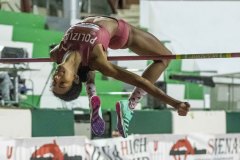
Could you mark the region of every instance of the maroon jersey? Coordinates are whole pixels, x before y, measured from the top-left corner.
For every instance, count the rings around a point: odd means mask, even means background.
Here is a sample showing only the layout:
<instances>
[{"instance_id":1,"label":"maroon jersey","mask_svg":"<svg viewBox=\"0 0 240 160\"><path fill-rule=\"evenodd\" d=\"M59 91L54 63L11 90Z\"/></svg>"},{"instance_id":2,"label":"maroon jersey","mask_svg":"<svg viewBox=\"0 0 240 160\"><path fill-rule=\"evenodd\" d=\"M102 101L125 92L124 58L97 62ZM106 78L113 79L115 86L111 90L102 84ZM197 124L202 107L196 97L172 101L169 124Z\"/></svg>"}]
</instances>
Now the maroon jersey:
<instances>
[{"instance_id":1,"label":"maroon jersey","mask_svg":"<svg viewBox=\"0 0 240 160\"><path fill-rule=\"evenodd\" d=\"M84 66L88 66L89 55L92 51L95 45L99 44L103 44L102 45L105 51L107 50L110 40L110 35L108 31L104 28L100 26L90 23L78 23L69 28L66 32L61 42L57 51L57 63L61 63L62 59L64 55L67 51L72 51L74 50L79 51L83 60L81 65Z\"/></svg>"}]
</instances>

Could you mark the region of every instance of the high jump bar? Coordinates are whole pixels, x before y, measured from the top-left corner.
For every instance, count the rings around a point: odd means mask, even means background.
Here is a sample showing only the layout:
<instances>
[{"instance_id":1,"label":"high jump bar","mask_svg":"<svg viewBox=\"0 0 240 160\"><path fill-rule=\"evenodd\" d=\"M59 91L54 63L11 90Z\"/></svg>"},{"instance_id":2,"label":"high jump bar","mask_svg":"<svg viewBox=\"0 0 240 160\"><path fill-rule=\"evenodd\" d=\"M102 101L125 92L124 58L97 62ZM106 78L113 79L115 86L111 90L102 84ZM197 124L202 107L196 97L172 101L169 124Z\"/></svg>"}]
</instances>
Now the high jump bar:
<instances>
[{"instance_id":1,"label":"high jump bar","mask_svg":"<svg viewBox=\"0 0 240 160\"><path fill-rule=\"evenodd\" d=\"M150 56L109 56L106 58L110 61L123 61L140 60L152 60L171 59L175 60L186 59L201 59L220 58L235 58L240 57L240 52L236 52L234 53L212 53L194 54L186 54L172 55L168 55ZM0 58L0 63L12 63L29 62L53 62L53 60L49 58Z\"/></svg>"}]
</instances>

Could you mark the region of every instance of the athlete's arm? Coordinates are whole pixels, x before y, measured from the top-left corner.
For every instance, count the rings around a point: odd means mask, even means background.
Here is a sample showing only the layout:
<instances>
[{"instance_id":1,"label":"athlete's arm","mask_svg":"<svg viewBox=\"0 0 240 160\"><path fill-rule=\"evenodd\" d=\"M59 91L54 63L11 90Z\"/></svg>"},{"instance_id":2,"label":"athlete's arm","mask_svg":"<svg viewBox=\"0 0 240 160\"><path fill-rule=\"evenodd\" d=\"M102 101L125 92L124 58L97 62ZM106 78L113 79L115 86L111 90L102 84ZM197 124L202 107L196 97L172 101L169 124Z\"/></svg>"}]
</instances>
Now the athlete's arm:
<instances>
[{"instance_id":1,"label":"athlete's arm","mask_svg":"<svg viewBox=\"0 0 240 160\"><path fill-rule=\"evenodd\" d=\"M103 50L101 46L95 46L93 50L94 54L96 56L93 63L92 64L93 69L97 70L103 74L107 76L112 77L123 82L133 85L137 87L141 88L153 96L176 108L177 108L179 103L181 103L181 102L167 95L148 80L134 73L128 71L122 68L111 63L107 60L107 57Z\"/></svg>"},{"instance_id":2,"label":"athlete's arm","mask_svg":"<svg viewBox=\"0 0 240 160\"><path fill-rule=\"evenodd\" d=\"M96 91L95 80L95 71L89 71L87 76L87 80L85 86L86 84L86 90L89 100L92 96L96 95Z\"/></svg>"}]
</instances>

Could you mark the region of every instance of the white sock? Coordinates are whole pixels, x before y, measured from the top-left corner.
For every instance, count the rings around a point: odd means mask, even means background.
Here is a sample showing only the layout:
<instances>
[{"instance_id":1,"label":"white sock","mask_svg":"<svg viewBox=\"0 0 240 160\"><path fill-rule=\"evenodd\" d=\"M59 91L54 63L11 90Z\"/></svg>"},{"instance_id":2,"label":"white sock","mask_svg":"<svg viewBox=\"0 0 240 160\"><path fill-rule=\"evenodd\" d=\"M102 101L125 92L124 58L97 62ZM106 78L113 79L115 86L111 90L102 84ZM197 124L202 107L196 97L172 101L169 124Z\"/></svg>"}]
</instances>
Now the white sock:
<instances>
[{"instance_id":1,"label":"white sock","mask_svg":"<svg viewBox=\"0 0 240 160\"><path fill-rule=\"evenodd\" d=\"M138 88L136 87L133 91L129 98L129 107L130 109L134 109L143 97L143 96L147 94L148 93L143 90L144 89Z\"/></svg>"},{"instance_id":2,"label":"white sock","mask_svg":"<svg viewBox=\"0 0 240 160\"><path fill-rule=\"evenodd\" d=\"M86 91L89 98L93 97L91 96L96 96L97 95L96 91L96 87L95 84L91 83L86 83Z\"/></svg>"}]
</instances>

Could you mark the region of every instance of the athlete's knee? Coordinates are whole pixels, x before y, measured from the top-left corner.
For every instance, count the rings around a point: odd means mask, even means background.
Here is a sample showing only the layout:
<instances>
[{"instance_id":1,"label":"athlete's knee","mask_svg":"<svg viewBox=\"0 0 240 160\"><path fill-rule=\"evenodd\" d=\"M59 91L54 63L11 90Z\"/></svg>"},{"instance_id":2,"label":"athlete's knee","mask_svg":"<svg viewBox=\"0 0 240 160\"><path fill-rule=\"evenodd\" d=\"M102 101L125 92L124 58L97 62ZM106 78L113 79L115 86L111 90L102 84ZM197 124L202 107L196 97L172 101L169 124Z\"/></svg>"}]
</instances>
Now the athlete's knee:
<instances>
[{"instance_id":1,"label":"athlete's knee","mask_svg":"<svg viewBox=\"0 0 240 160\"><path fill-rule=\"evenodd\" d=\"M171 60L169 59L165 59L167 60L163 60L163 62L166 68L167 66L168 68L169 63L170 65Z\"/></svg>"},{"instance_id":2,"label":"athlete's knee","mask_svg":"<svg viewBox=\"0 0 240 160\"><path fill-rule=\"evenodd\" d=\"M160 63L158 62L162 63L165 67L169 67L168 66L170 63L171 59L170 58L172 54L172 53L168 48L164 47L163 48L162 53L157 53L163 56L166 56L164 60L164 58L160 60L154 60L154 63Z\"/></svg>"},{"instance_id":3,"label":"athlete's knee","mask_svg":"<svg viewBox=\"0 0 240 160\"><path fill-rule=\"evenodd\" d=\"M169 59L164 59L160 60L155 60L152 62L157 64L158 63L164 65L165 68L167 68L170 63L171 60Z\"/></svg>"}]
</instances>

